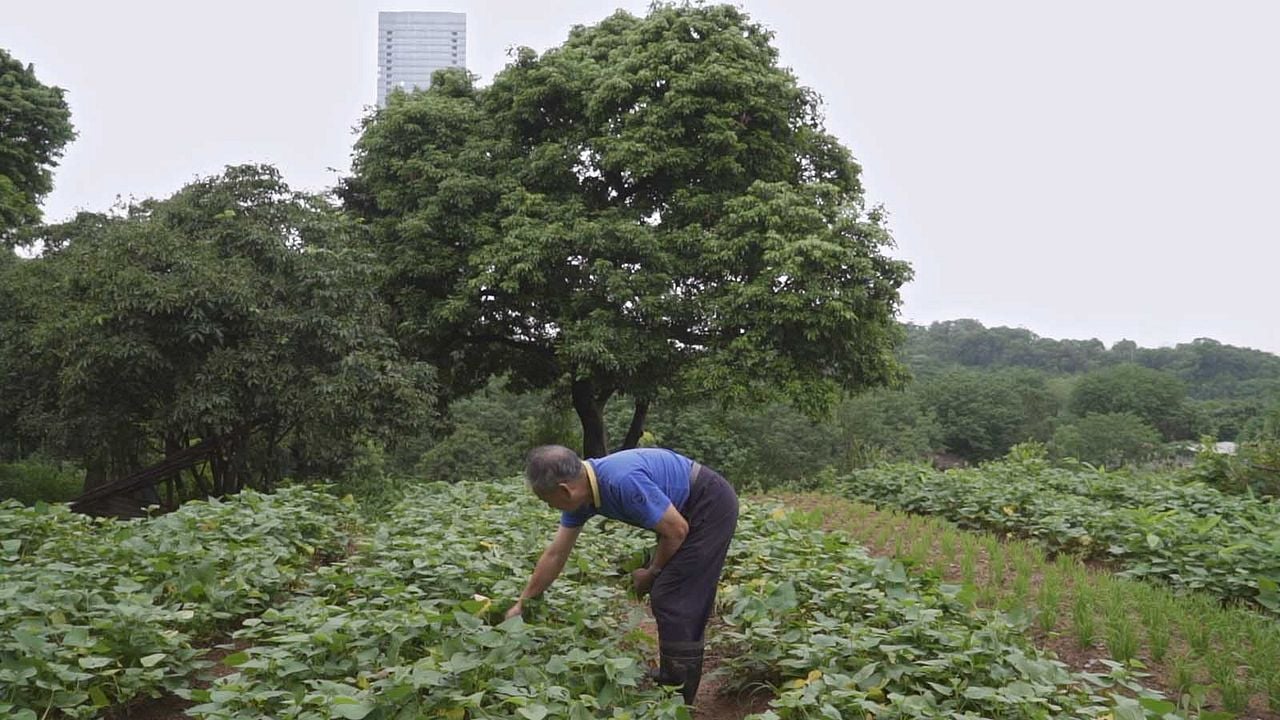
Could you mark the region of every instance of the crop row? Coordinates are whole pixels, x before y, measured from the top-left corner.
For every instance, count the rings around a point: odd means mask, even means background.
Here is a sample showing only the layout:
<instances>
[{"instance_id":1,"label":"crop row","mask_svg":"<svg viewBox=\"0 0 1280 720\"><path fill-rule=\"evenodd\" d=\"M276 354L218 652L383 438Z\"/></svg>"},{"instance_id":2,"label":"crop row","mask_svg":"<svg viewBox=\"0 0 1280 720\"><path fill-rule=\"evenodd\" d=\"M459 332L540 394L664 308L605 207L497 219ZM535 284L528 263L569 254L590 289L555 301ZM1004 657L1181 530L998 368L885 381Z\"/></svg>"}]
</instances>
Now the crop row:
<instances>
[{"instance_id":1,"label":"crop row","mask_svg":"<svg viewBox=\"0 0 1280 720\"><path fill-rule=\"evenodd\" d=\"M90 717L119 702L167 688L196 702L188 714L205 719L296 718L307 720L417 718L689 718L678 697L643 680L654 641L641 630L635 604L627 602L622 564L653 540L645 533L612 523L590 527L553 590L521 619L502 620L554 525L555 517L515 484L437 484L414 490L385 520L369 526L351 554L330 564L314 563L314 556L346 548L349 506L326 496L291 490L270 497L247 493L231 503L195 504L153 521L117 523L83 519L55 509L3 508L0 529L11 542L19 526L39 541L6 544L6 570L19 579L0 595L0 622L10 640L0 641L3 715L23 718L46 716L51 708L71 717ZM907 574L898 563L872 560L845 535L820 533L806 516L746 506L726 576L717 642L736 683L768 682L778 694L766 718L855 717L1151 717L1168 714L1173 706L1158 698L1113 699L1107 688L1125 676L1081 676L1035 651L1000 614L970 614L951 587ZM190 676L203 665L192 638L233 616L243 618L235 636L244 649L223 659L235 671L205 688L193 687Z\"/></svg>"},{"instance_id":2,"label":"crop row","mask_svg":"<svg viewBox=\"0 0 1280 720\"><path fill-rule=\"evenodd\" d=\"M1104 675L1078 674L1030 645L1020 631L1001 613L974 612L956 596L961 588L907 573L902 564L889 558L872 559L846 535L817 530L817 516L776 511L747 513L748 532L738 538L723 600L723 641L735 647L729 666L738 685L766 680L779 689L771 710L755 717L760 720L855 717L894 718L1006 718L1153 717L1176 716L1176 706L1155 693L1143 690L1123 668ZM1138 698L1112 695L1121 688Z\"/></svg>"},{"instance_id":3,"label":"crop row","mask_svg":"<svg viewBox=\"0 0 1280 720\"><path fill-rule=\"evenodd\" d=\"M47 717L52 710L73 718L93 717L107 706L185 686L187 676L204 665L197 641L233 618L261 613L273 595L288 589L322 557L340 555L348 541L349 505L323 493L290 488L271 495L246 492L227 502L194 502L159 518L128 521L87 518L59 506L22 507L14 503L0 505L0 688L0 716L20 718Z\"/></svg>"},{"instance_id":4,"label":"crop row","mask_svg":"<svg viewBox=\"0 0 1280 720\"><path fill-rule=\"evenodd\" d=\"M224 661L238 670L207 689L187 693L199 703L188 712L199 718L234 720L268 717L325 720L332 718L590 718L613 715L615 707L642 718L688 718L688 711L670 693L642 683L649 637L639 630L634 603L629 603L615 557L637 551L647 541L642 533L614 525L592 526L544 602L527 604L526 618L502 619L554 527L557 518L516 484L439 484L414 489L346 561L319 569L293 599L245 623L235 638L249 647Z\"/></svg>"},{"instance_id":5,"label":"crop row","mask_svg":"<svg viewBox=\"0 0 1280 720\"><path fill-rule=\"evenodd\" d=\"M679 699L641 680L653 642L638 629L634 606L626 601L621 564L650 541L648 535L616 524L593 525L583 536L564 574L525 620L502 621L502 610L515 595L553 528L555 517L515 485L463 484L415 490L347 561L319 569L293 600L245 623L235 637L249 647L225 660L238 671L188 695L200 703L188 713L209 720L261 718L384 720L392 718L687 718ZM759 717L1078 717L1152 717L1170 712L1173 705L1155 698L1114 701L1104 689L1115 678L1079 676L1035 651L1001 615L972 616L950 587L907 575L900 564L871 560L844 535L826 535L786 514L747 506L744 511L725 582L718 653L733 657L728 668L740 685L764 680L779 689L774 709Z\"/></svg>"},{"instance_id":6,"label":"crop row","mask_svg":"<svg viewBox=\"0 0 1280 720\"><path fill-rule=\"evenodd\" d=\"M1227 600L1246 600L1280 612L1280 598L1275 591L1280 580L1280 505L1273 501L1223 493L1198 483L1185 483L1171 477L1050 467L1037 460L1011 460L970 469L939 472L918 466L891 466L862 471L836 481L839 491L853 498L914 513L942 516L968 528L982 528L1034 538L1054 551L1066 550L1120 564L1124 576L1163 581L1178 589L1205 591Z\"/></svg>"}]
</instances>

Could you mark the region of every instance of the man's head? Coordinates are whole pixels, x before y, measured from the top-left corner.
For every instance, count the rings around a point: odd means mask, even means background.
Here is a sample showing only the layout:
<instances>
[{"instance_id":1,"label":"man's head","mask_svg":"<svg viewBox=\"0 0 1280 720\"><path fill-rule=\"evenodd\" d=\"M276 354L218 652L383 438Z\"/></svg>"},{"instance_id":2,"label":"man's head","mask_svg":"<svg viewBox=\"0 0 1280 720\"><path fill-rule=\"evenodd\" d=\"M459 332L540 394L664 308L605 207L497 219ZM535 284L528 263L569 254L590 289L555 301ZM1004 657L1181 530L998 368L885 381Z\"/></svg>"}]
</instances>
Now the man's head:
<instances>
[{"instance_id":1,"label":"man's head","mask_svg":"<svg viewBox=\"0 0 1280 720\"><path fill-rule=\"evenodd\" d=\"M555 509L566 511L576 510L590 499L591 492L583 462L573 450L559 445L546 445L535 448L528 453L526 464L526 479L532 491L542 500Z\"/></svg>"}]
</instances>

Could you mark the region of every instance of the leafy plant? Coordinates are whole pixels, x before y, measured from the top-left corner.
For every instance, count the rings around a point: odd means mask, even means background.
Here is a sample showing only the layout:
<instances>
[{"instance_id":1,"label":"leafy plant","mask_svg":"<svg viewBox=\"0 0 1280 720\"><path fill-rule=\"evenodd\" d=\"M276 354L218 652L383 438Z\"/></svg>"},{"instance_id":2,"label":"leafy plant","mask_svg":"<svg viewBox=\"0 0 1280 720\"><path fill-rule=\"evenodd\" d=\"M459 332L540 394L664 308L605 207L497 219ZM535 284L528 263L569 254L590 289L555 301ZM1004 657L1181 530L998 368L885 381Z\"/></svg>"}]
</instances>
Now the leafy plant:
<instances>
[{"instance_id":1,"label":"leafy plant","mask_svg":"<svg viewBox=\"0 0 1280 720\"><path fill-rule=\"evenodd\" d=\"M1203 591L1225 599L1241 599L1267 606L1280 582L1280 504L1251 496L1227 494L1198 482L1186 482L1169 475L1054 468L1040 462L1013 460L942 473L918 466L898 465L857 472L838 481L836 486L853 498L914 513L943 516L963 527L1013 533L1036 540L1053 552L1071 552L1119 564L1127 577L1163 581L1179 589ZM1002 578L1004 558L992 552L992 573Z\"/></svg>"},{"instance_id":2,"label":"leafy plant","mask_svg":"<svg viewBox=\"0 0 1280 720\"><path fill-rule=\"evenodd\" d=\"M292 488L269 496L247 491L226 502L191 502L176 512L153 519L128 522L89 518L69 512L65 507L40 504L28 509L10 501L0 505L0 640L0 713L57 712L72 718L93 717L108 705L184 687L192 674L206 666L199 641L233 619L265 610L275 594L290 589L317 561L341 555L349 539L350 505L322 492Z\"/></svg>"}]
</instances>

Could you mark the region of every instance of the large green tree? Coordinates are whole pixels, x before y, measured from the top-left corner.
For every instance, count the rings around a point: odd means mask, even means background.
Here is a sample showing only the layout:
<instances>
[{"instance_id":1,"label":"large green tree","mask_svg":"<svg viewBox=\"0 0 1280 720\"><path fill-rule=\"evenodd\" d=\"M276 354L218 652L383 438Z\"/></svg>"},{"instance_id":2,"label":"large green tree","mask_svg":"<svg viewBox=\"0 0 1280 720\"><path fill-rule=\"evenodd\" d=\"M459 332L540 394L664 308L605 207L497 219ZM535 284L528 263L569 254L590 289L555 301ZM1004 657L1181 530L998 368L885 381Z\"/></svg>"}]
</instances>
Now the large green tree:
<instances>
[{"instance_id":1,"label":"large green tree","mask_svg":"<svg viewBox=\"0 0 1280 720\"><path fill-rule=\"evenodd\" d=\"M1130 412L1091 414L1056 429L1051 444L1055 454L1060 457L1071 457L1086 462L1114 467L1129 462L1141 461L1148 458L1158 449L1161 439L1158 431L1140 417Z\"/></svg>"},{"instance_id":2,"label":"large green tree","mask_svg":"<svg viewBox=\"0 0 1280 720\"><path fill-rule=\"evenodd\" d=\"M3 280L9 291L0 300L13 308L13 340L0 348L5 396L17 433L86 465L86 489L139 468L152 460L201 440L218 439L219 448L205 492L230 493L248 482L271 483L285 471L329 473L349 458L360 435L399 431L423 415L430 380L425 367L404 362L385 326L387 310L377 293L380 267L358 228L322 199L291 191L271 167L243 166L192 184L169 199L142 202L122 216L84 215L40 233L45 250L40 258L8 264Z\"/></svg>"},{"instance_id":3,"label":"large green tree","mask_svg":"<svg viewBox=\"0 0 1280 720\"><path fill-rule=\"evenodd\" d=\"M697 396L728 402L782 399L811 412L829 408L842 393L897 381L902 372L893 352L902 330L893 322L909 267L884 255L891 242L880 211L866 208L857 165L846 148L823 129L818 97L779 64L770 33L733 6L656 5L643 18L620 12L595 25L574 28L565 43L540 55L526 48L483 90L459 71L438 73L429 92L396 95L366 123L343 194L348 207L368 221L391 270L387 286L402 336L419 355L436 365L454 395L473 391L493 375L508 374L516 388L553 388L573 405L583 426L585 454L599 456L610 448L604 417L608 400L624 394L635 403L622 447L638 442L649 405L660 393L675 399Z\"/></svg>"},{"instance_id":4,"label":"large green tree","mask_svg":"<svg viewBox=\"0 0 1280 720\"><path fill-rule=\"evenodd\" d=\"M1092 414L1132 413L1161 432L1167 440L1191 438L1190 415L1184 402L1186 393L1184 384L1175 375L1132 364L1123 364L1086 374L1073 388L1068 409L1080 418Z\"/></svg>"},{"instance_id":5,"label":"large green tree","mask_svg":"<svg viewBox=\"0 0 1280 720\"><path fill-rule=\"evenodd\" d=\"M40 202L52 189L52 168L56 166L65 146L75 135L62 89L44 85L37 78L31 65L24 65L0 47L0 238L15 228L36 223L41 219Z\"/></svg>"},{"instance_id":6,"label":"large green tree","mask_svg":"<svg viewBox=\"0 0 1280 720\"><path fill-rule=\"evenodd\" d=\"M1018 372L998 372L967 370L954 370L931 378L921 383L917 391L923 408L936 418L938 435L945 449L971 461L988 460L1004 454L1013 444L1029 440L1047 440L1052 432L1052 419L1057 412L1057 404L1042 376Z\"/></svg>"}]
</instances>

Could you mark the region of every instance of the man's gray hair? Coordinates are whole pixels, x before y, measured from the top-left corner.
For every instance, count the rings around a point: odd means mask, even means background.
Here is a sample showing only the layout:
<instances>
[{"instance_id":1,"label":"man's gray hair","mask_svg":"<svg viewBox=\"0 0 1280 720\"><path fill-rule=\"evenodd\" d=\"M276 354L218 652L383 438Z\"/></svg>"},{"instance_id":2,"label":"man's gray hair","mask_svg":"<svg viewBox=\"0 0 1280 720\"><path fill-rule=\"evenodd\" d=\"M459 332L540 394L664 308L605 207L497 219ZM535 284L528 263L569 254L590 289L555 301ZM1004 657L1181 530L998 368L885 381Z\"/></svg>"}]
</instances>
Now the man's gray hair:
<instances>
[{"instance_id":1,"label":"man's gray hair","mask_svg":"<svg viewBox=\"0 0 1280 720\"><path fill-rule=\"evenodd\" d=\"M577 478L582 471L582 461L574 451L566 447L558 445L544 445L533 449L528 454L526 462L526 479L529 486L535 493L544 494L554 490L559 484L569 482Z\"/></svg>"}]
</instances>

